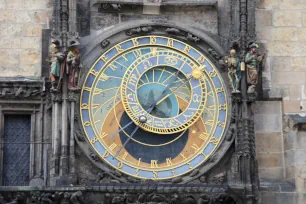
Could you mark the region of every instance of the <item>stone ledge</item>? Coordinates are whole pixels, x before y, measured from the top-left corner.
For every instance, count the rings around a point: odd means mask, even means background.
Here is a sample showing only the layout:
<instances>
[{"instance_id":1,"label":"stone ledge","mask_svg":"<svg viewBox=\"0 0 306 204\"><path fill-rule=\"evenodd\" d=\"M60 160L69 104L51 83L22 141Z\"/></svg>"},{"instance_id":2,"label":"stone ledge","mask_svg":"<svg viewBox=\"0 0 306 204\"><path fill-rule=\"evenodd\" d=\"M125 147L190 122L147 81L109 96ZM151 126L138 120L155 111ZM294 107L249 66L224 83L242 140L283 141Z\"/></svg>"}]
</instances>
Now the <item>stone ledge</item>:
<instances>
[{"instance_id":1,"label":"stone ledge","mask_svg":"<svg viewBox=\"0 0 306 204\"><path fill-rule=\"evenodd\" d=\"M164 0L159 4L162 5L167 5L184 6L184 5L197 6L202 5L213 6L217 5L218 0L185 0L181 1L173 0ZM96 4L108 4L106 3L115 4L134 4L143 5L144 1L142 0L93 0L91 4L93 5Z\"/></svg>"}]
</instances>

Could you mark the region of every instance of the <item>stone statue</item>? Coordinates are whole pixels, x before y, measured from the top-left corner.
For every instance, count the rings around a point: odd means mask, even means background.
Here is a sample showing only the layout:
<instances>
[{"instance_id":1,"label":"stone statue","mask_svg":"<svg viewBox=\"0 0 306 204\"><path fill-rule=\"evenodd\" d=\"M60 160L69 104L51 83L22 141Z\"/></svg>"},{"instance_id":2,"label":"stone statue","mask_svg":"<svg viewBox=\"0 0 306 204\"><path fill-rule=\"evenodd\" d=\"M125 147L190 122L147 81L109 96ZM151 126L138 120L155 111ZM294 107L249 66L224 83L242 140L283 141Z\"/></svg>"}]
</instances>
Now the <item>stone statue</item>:
<instances>
[{"instance_id":1,"label":"stone statue","mask_svg":"<svg viewBox=\"0 0 306 204\"><path fill-rule=\"evenodd\" d=\"M75 41L72 41L69 47L69 50L66 61L67 63L69 77L68 80L68 88L71 90L77 90L79 89L78 85L78 81L80 69L80 54L79 47L80 43Z\"/></svg>"},{"instance_id":2,"label":"stone statue","mask_svg":"<svg viewBox=\"0 0 306 204\"><path fill-rule=\"evenodd\" d=\"M224 63L225 62L228 68L228 75L231 85L232 89L232 93L240 93L239 88L240 88L239 84L240 84L241 77L240 66L240 61L238 57L236 57L236 51L235 49L231 49L230 52L230 56L226 56L224 59Z\"/></svg>"},{"instance_id":3,"label":"stone statue","mask_svg":"<svg viewBox=\"0 0 306 204\"><path fill-rule=\"evenodd\" d=\"M51 42L51 46L50 44L49 49L50 56L47 60L49 61L51 69L50 70L50 78L52 85L51 91L57 91L57 84L59 77L60 79L61 63L64 58L64 54L59 51L59 43L57 40L53 39Z\"/></svg>"},{"instance_id":4,"label":"stone statue","mask_svg":"<svg viewBox=\"0 0 306 204\"><path fill-rule=\"evenodd\" d=\"M247 75L248 91L248 93L254 92L255 90L255 88L258 83L258 72L260 63L263 61L263 57L265 57L265 55L259 55L257 54L257 50L259 46L255 43L252 43L249 47L250 49L248 53L246 55L245 59Z\"/></svg>"}]
</instances>

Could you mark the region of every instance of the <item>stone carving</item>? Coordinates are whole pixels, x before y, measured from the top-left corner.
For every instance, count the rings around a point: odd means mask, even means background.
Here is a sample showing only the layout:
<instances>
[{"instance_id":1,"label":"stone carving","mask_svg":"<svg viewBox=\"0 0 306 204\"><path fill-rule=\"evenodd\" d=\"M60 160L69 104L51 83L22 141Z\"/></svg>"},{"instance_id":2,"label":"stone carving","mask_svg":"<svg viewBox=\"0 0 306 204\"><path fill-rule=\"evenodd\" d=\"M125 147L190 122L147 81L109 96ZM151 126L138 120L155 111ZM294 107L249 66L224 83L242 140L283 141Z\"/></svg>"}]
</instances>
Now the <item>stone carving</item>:
<instances>
[{"instance_id":1,"label":"stone carving","mask_svg":"<svg viewBox=\"0 0 306 204\"><path fill-rule=\"evenodd\" d=\"M189 33L188 32L187 39L187 40L191 41L195 43L199 42L200 40L200 38Z\"/></svg>"},{"instance_id":2,"label":"stone carving","mask_svg":"<svg viewBox=\"0 0 306 204\"><path fill-rule=\"evenodd\" d=\"M225 64L227 65L228 71L228 77L230 81L232 90L232 93L240 93L239 89L240 89L241 72L240 71L240 61L238 57L236 55L236 51L235 49L231 49L230 52L230 56L226 56L224 59Z\"/></svg>"},{"instance_id":3,"label":"stone carving","mask_svg":"<svg viewBox=\"0 0 306 204\"><path fill-rule=\"evenodd\" d=\"M101 43L101 47L104 48L108 47L110 43L110 42L107 38L105 41L104 39Z\"/></svg>"},{"instance_id":4,"label":"stone carving","mask_svg":"<svg viewBox=\"0 0 306 204\"><path fill-rule=\"evenodd\" d=\"M212 178L212 182L216 184L222 184L224 182L226 175L226 173L222 173L218 174L213 177Z\"/></svg>"},{"instance_id":5,"label":"stone carving","mask_svg":"<svg viewBox=\"0 0 306 204\"><path fill-rule=\"evenodd\" d=\"M126 30L126 34L130 36L130 35L137 34L145 33L149 33L154 30L153 29L151 26L147 26L145 27L140 27L131 29L127 31Z\"/></svg>"},{"instance_id":6,"label":"stone carving","mask_svg":"<svg viewBox=\"0 0 306 204\"><path fill-rule=\"evenodd\" d=\"M67 64L68 72L68 88L71 90L79 90L78 83L79 79L80 67L81 69L80 62L80 54L79 47L80 43L76 41L72 41L70 45L69 44L69 49L66 60Z\"/></svg>"},{"instance_id":7,"label":"stone carving","mask_svg":"<svg viewBox=\"0 0 306 204\"><path fill-rule=\"evenodd\" d=\"M248 92L249 93L253 93L255 92L255 88L258 83L258 76L259 66L261 66L261 64L266 56L266 54L262 55L257 54L257 50L259 47L256 43L252 43L249 47L250 50L247 53L245 57L245 61L247 74Z\"/></svg>"},{"instance_id":8,"label":"stone carving","mask_svg":"<svg viewBox=\"0 0 306 204\"><path fill-rule=\"evenodd\" d=\"M225 194L221 194L215 198L215 203L218 204L236 204L235 200L231 197Z\"/></svg>"},{"instance_id":9,"label":"stone carving","mask_svg":"<svg viewBox=\"0 0 306 204\"><path fill-rule=\"evenodd\" d=\"M220 60L221 58L215 50L211 48L209 48L208 51L209 54L217 60Z\"/></svg>"},{"instance_id":10,"label":"stone carving","mask_svg":"<svg viewBox=\"0 0 306 204\"><path fill-rule=\"evenodd\" d=\"M166 31L167 33L177 35L183 35L183 34L179 29L175 28L167 28Z\"/></svg>"},{"instance_id":11,"label":"stone carving","mask_svg":"<svg viewBox=\"0 0 306 204\"><path fill-rule=\"evenodd\" d=\"M3 87L5 88L0 88L0 98L6 97L23 98L27 98L36 96L43 95L43 93L40 88L36 88L22 87Z\"/></svg>"},{"instance_id":12,"label":"stone carving","mask_svg":"<svg viewBox=\"0 0 306 204\"><path fill-rule=\"evenodd\" d=\"M204 194L202 195L201 195L197 203L198 204L210 204L211 199L210 198L210 197Z\"/></svg>"}]
</instances>

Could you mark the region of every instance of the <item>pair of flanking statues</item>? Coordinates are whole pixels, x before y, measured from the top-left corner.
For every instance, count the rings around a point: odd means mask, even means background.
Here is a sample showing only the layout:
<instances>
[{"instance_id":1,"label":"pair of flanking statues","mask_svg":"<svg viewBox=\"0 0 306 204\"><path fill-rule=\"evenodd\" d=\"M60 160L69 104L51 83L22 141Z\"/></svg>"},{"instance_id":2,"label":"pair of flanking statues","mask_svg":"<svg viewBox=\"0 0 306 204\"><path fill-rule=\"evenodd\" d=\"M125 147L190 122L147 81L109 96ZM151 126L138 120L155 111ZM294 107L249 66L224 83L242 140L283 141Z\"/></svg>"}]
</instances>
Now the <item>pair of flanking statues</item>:
<instances>
[{"instance_id":1,"label":"pair of flanking statues","mask_svg":"<svg viewBox=\"0 0 306 204\"><path fill-rule=\"evenodd\" d=\"M255 43L251 43L249 46L249 50L247 53L245 57L244 62L242 62L240 57L236 55L236 51L235 49L231 49L229 54L231 55L224 57L224 62L228 69L228 75L230 82L231 87L232 89L232 93L240 93L240 84L242 73L240 72L245 71L246 71L247 78L248 92L249 93L253 93L255 92L255 88L258 83L258 75L260 68L264 62L265 57L266 59L266 54L262 55L258 54L256 50L260 47Z\"/></svg>"},{"instance_id":2,"label":"pair of flanking statues","mask_svg":"<svg viewBox=\"0 0 306 204\"><path fill-rule=\"evenodd\" d=\"M71 41L68 48L68 53L64 53L60 51L59 46L59 41L53 39L49 47L49 52L50 56L47 60L49 61L50 65L50 75L51 85L52 83L51 91L58 91L60 87L60 83L62 79L64 74L68 74L68 89L73 90L79 90L78 83L79 79L80 67L80 52L79 47L80 43L76 41Z\"/></svg>"}]
</instances>

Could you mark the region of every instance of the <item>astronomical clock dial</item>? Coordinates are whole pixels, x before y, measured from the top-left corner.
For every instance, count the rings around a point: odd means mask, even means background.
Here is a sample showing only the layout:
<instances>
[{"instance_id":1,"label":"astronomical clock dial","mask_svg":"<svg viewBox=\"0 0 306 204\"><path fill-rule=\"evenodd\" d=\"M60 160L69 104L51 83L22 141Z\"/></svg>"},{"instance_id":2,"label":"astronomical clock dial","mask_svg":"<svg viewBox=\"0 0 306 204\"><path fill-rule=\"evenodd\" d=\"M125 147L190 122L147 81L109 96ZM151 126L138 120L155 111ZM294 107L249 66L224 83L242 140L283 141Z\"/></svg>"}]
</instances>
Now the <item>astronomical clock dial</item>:
<instances>
[{"instance_id":1,"label":"astronomical clock dial","mask_svg":"<svg viewBox=\"0 0 306 204\"><path fill-rule=\"evenodd\" d=\"M129 39L114 46L104 53L94 64L90 70L84 83L81 94L80 104L82 124L88 139L95 150L105 162L120 171L131 176L143 179L163 180L186 174L206 162L209 157L215 152L222 141L227 124L228 110L227 95L223 80L214 65L197 49L176 39L162 36L144 36Z\"/></svg>"}]
</instances>

